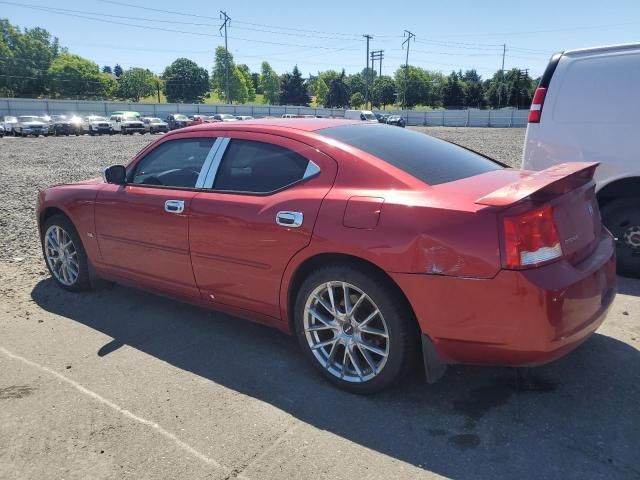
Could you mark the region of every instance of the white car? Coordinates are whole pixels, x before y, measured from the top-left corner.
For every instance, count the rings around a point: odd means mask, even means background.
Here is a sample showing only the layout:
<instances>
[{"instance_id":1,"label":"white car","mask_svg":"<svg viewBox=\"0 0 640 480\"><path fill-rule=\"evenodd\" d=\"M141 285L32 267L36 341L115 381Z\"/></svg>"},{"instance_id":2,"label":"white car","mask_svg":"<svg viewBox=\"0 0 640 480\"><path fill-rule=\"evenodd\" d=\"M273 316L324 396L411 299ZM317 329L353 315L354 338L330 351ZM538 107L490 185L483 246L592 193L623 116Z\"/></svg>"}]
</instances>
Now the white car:
<instances>
[{"instance_id":1,"label":"white car","mask_svg":"<svg viewBox=\"0 0 640 480\"><path fill-rule=\"evenodd\" d=\"M113 112L110 118L111 129L113 133L130 134L137 132L141 134L145 134L146 130L143 123L140 119L140 115L136 112L120 111L116 112Z\"/></svg>"},{"instance_id":2,"label":"white car","mask_svg":"<svg viewBox=\"0 0 640 480\"><path fill-rule=\"evenodd\" d=\"M230 114L216 114L211 117L216 121L229 122L239 121L237 120L239 119L235 116Z\"/></svg>"},{"instance_id":3,"label":"white car","mask_svg":"<svg viewBox=\"0 0 640 480\"><path fill-rule=\"evenodd\" d=\"M529 170L540 170L565 162L600 162L595 172L597 196L603 222L616 238L617 247L618 273L640 277L640 90L640 44L628 44L573 50L555 54L551 59L535 93L529 114L522 167Z\"/></svg>"},{"instance_id":4,"label":"white car","mask_svg":"<svg viewBox=\"0 0 640 480\"><path fill-rule=\"evenodd\" d=\"M39 135L48 136L49 134L49 123L41 117L35 116L19 116L17 119L18 121L14 128L15 135L25 137L31 135L38 137Z\"/></svg>"},{"instance_id":5,"label":"white car","mask_svg":"<svg viewBox=\"0 0 640 480\"><path fill-rule=\"evenodd\" d=\"M351 119L360 120L373 123L379 123L373 112L366 110L346 110L344 117L346 119Z\"/></svg>"},{"instance_id":6,"label":"white car","mask_svg":"<svg viewBox=\"0 0 640 480\"><path fill-rule=\"evenodd\" d=\"M5 135L15 135L15 131L14 130L15 126L18 122L17 117L13 116L3 116L5 117L1 117L0 123L4 128Z\"/></svg>"},{"instance_id":7,"label":"white car","mask_svg":"<svg viewBox=\"0 0 640 480\"><path fill-rule=\"evenodd\" d=\"M94 115L89 115L82 119L82 125L81 129L82 133L87 133L92 136L97 135L107 134L111 134L112 130L111 125L109 121L106 117Z\"/></svg>"}]
</instances>

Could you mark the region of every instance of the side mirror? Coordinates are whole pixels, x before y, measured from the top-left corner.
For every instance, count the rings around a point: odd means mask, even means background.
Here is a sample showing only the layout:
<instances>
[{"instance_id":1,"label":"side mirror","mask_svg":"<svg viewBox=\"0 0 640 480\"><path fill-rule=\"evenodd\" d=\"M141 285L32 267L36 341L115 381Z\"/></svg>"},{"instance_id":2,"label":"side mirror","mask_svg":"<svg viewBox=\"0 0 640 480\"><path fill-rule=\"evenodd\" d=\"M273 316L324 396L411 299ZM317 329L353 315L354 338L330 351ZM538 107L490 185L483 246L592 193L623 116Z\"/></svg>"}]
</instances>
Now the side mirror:
<instances>
[{"instance_id":1,"label":"side mirror","mask_svg":"<svg viewBox=\"0 0 640 480\"><path fill-rule=\"evenodd\" d=\"M103 174L103 178L106 183L114 184L118 185L122 185L126 183L126 168L122 165L113 165L104 169Z\"/></svg>"}]
</instances>

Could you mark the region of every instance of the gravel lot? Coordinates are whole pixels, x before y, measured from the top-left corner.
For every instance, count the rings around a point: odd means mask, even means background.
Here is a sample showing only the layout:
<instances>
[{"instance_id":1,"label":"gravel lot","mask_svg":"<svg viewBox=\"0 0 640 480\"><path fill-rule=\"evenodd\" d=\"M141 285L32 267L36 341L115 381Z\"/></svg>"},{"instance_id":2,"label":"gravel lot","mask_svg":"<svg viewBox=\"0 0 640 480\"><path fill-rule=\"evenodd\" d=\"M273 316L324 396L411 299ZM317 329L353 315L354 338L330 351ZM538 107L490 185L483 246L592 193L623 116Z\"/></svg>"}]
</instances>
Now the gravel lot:
<instances>
[{"instance_id":1,"label":"gravel lot","mask_svg":"<svg viewBox=\"0 0 640 480\"><path fill-rule=\"evenodd\" d=\"M79 296L60 290L46 274L39 247L34 216L36 191L51 184L95 177L105 165L126 162L153 137L135 136L0 139L0 199L4 208L0 220L0 398L0 478L195 478L294 479L520 478L525 479L640 478L640 282L620 278L620 292L604 325L588 343L556 363L527 371L525 378L506 368L452 367L438 385L425 386L418 372L396 390L371 397L352 396L330 387L305 363L294 339L262 326L119 286L106 286ZM433 128L418 129L461 144L518 166L524 137L523 129Z\"/></svg>"}]
</instances>

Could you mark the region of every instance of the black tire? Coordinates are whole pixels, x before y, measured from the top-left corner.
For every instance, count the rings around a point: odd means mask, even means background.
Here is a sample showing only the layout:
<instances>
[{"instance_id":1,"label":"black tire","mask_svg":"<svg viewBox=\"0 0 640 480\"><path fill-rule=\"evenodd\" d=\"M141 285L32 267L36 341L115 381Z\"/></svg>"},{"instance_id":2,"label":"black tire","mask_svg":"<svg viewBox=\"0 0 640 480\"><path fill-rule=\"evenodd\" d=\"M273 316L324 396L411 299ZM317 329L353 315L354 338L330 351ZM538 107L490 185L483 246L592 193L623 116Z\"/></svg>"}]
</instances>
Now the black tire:
<instances>
[{"instance_id":1,"label":"black tire","mask_svg":"<svg viewBox=\"0 0 640 480\"><path fill-rule=\"evenodd\" d=\"M89 135L91 136L95 136L95 132L94 131L90 129L89 131Z\"/></svg>"},{"instance_id":2,"label":"black tire","mask_svg":"<svg viewBox=\"0 0 640 480\"><path fill-rule=\"evenodd\" d=\"M45 263L52 277L58 286L66 290L74 292L78 292L87 290L91 288L91 280L87 255L80 238L72 222L65 215L53 215L46 220L41 227L41 245ZM49 228L54 225L60 227L70 236L76 251L79 269L78 277L74 283L70 285L66 285L58 280L46 258L45 245L44 237Z\"/></svg>"},{"instance_id":3,"label":"black tire","mask_svg":"<svg viewBox=\"0 0 640 480\"><path fill-rule=\"evenodd\" d=\"M616 244L617 266L617 272L621 275L629 277L640 278L640 244L638 239L640 236L640 198L635 197L617 199L605 204L601 211L603 223L617 239Z\"/></svg>"},{"instance_id":4,"label":"black tire","mask_svg":"<svg viewBox=\"0 0 640 480\"><path fill-rule=\"evenodd\" d=\"M413 313L398 288L377 271L365 267L335 264L323 267L310 274L303 282L297 293L294 312L296 334L303 352L319 372L334 385L344 390L358 394L370 394L384 390L400 380L407 372L417 357L419 333ZM386 362L380 371L372 378L361 382L346 381L328 371L314 355L304 332L304 323L305 307L307 300L314 290L324 284L332 281L347 282L364 292L373 301L384 318L388 333L388 354Z\"/></svg>"}]
</instances>

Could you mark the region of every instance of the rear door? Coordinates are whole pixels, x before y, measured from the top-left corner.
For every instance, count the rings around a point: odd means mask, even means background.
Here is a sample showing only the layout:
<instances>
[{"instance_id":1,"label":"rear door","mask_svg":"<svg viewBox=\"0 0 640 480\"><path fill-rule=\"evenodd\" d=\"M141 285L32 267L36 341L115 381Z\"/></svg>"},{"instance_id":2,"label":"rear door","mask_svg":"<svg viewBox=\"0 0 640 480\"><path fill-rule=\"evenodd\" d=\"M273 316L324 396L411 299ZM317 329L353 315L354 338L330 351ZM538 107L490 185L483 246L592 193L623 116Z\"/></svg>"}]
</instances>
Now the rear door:
<instances>
[{"instance_id":1,"label":"rear door","mask_svg":"<svg viewBox=\"0 0 640 480\"><path fill-rule=\"evenodd\" d=\"M279 292L283 273L290 259L310 242L315 222L322 200L331 188L337 172L337 166L334 160L308 145L280 136L242 132L232 132L223 141L223 150L219 150L205 183L210 188L196 195L192 200L189 234L193 269L202 297L209 301L256 312L273 317L279 318Z\"/></svg>"},{"instance_id":2,"label":"rear door","mask_svg":"<svg viewBox=\"0 0 640 480\"><path fill-rule=\"evenodd\" d=\"M217 145L215 138L189 137L164 141L148 152L130 168L126 186L107 184L97 195L95 210L96 230L103 266L116 274L143 284L154 289L185 297L199 297L199 292L195 284L189 254L188 225L192 199L197 193L198 179L202 180L200 173L206 169Z\"/></svg>"}]
</instances>

